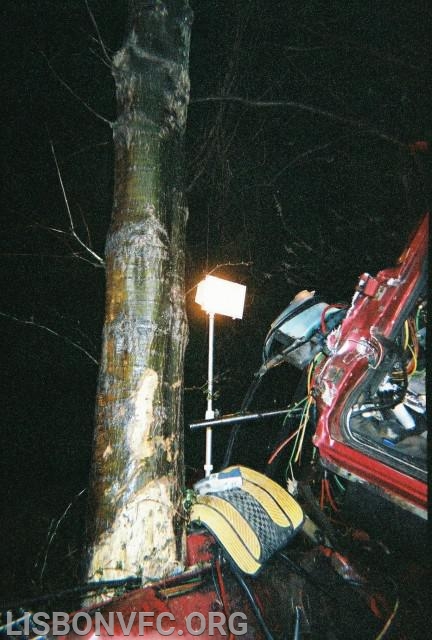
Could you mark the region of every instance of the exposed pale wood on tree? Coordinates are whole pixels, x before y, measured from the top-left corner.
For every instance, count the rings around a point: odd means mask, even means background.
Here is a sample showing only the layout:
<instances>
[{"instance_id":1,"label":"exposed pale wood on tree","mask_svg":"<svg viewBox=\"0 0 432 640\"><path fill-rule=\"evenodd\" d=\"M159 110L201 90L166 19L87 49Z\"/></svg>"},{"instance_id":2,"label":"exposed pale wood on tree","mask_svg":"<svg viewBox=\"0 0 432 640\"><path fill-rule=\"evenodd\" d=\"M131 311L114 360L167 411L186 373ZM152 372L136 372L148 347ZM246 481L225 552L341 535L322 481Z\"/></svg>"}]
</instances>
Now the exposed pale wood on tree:
<instances>
[{"instance_id":1,"label":"exposed pale wood on tree","mask_svg":"<svg viewBox=\"0 0 432 640\"><path fill-rule=\"evenodd\" d=\"M106 245L106 312L97 402L90 523L92 540L88 572L89 579L110 579L140 574L144 581L171 574L183 566L184 538L180 509L183 480L183 444L182 425L183 359L187 336L187 326L184 303L184 251L187 210L183 194L183 143L189 95L188 63L191 16L187 0L145 2L130 0L129 21L124 45L112 60L117 93L118 117L113 127L115 150L115 185L112 221Z\"/></svg>"}]
</instances>

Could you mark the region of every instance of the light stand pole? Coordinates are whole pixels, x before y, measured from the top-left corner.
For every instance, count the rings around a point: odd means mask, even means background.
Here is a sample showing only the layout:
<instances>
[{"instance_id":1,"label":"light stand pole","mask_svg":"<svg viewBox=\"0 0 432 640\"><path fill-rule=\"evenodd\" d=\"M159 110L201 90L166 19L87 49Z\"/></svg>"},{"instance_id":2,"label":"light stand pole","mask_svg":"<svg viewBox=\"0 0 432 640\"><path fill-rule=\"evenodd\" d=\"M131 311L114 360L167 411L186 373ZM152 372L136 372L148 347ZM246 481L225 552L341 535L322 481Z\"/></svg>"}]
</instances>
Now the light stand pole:
<instances>
[{"instance_id":1,"label":"light stand pole","mask_svg":"<svg viewBox=\"0 0 432 640\"><path fill-rule=\"evenodd\" d=\"M197 285L197 292L195 300L208 315L209 321L208 369L207 409L205 415L205 420L213 420L215 416L213 408L213 388L214 378L213 374L214 352L214 331L215 313L224 315L234 318L242 319L245 298L246 288L245 286L209 275ZM205 477L208 478L211 474L213 467L211 463L212 455L212 429L209 425L206 430L205 466L204 464Z\"/></svg>"},{"instance_id":2,"label":"light stand pole","mask_svg":"<svg viewBox=\"0 0 432 640\"><path fill-rule=\"evenodd\" d=\"M214 419L215 415L213 408L213 370L214 348L214 326L215 314L211 312L208 313L209 321L209 335L208 358L208 378L207 401L207 409L205 415L205 420L210 420ZM209 477L213 468L211 463L212 453L212 428L207 426L206 431L205 463L204 467L205 477Z\"/></svg>"}]
</instances>

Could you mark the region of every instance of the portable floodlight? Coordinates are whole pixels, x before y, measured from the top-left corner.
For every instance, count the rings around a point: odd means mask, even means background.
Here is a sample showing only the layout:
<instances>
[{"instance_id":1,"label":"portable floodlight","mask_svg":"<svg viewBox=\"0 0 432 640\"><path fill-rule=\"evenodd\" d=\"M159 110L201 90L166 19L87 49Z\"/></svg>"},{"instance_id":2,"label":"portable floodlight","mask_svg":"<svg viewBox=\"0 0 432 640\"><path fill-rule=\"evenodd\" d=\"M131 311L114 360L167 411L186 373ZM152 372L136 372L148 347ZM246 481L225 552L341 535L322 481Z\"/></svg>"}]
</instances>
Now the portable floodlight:
<instances>
[{"instance_id":1,"label":"portable floodlight","mask_svg":"<svg viewBox=\"0 0 432 640\"><path fill-rule=\"evenodd\" d=\"M195 300L208 315L209 319L208 379L207 408L204 419L209 420L215 417L212 403L213 399L213 365L214 343L214 320L215 314L225 315L235 319L242 319L243 313L246 290L246 286L213 276L207 275L205 279L198 284ZM206 430L206 453L204 469L206 478L210 476L213 467L211 463L212 449L212 430L209 426Z\"/></svg>"}]
</instances>

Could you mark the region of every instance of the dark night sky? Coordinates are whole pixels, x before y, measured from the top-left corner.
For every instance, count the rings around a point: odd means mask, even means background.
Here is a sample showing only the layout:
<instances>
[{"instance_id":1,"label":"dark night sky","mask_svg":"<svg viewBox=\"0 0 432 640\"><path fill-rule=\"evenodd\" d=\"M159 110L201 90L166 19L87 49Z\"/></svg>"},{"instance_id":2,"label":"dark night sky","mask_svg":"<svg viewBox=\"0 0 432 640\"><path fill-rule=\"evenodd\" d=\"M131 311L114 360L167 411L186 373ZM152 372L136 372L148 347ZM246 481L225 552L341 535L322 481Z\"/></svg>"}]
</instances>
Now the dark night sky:
<instances>
[{"instance_id":1,"label":"dark night sky","mask_svg":"<svg viewBox=\"0 0 432 640\"><path fill-rule=\"evenodd\" d=\"M411 155L405 145L418 140L431 141L432 93L430 79L432 12L425 2L289 2L204 0L196 3L191 54L191 101L187 135L189 222L187 278L188 290L217 264L238 263L215 272L249 286L244 321L218 323L216 360L222 412L236 409L261 358L261 345L269 325L299 289L315 288L330 301L348 300L360 272L375 272L396 260L411 229L427 206L430 163L427 154ZM78 233L101 255L111 212L113 155L110 128L83 105L107 119L115 119L114 87L92 22L83 0L3 0L1 11L4 41L2 178L4 183L0 233L1 416L2 486L2 594L37 592L76 581L84 524L85 493L90 462L97 366L89 356L98 359L103 312L104 276L68 233L69 223L50 144L54 147ZM206 325L188 294L191 333L186 364L186 387L200 387L206 378ZM122 1L88 0L107 50L114 52L121 44L125 13ZM292 105L264 107L228 102L200 102L211 96L236 96L253 101L289 101ZM205 401L201 391L186 392L186 422L203 415ZM266 401L274 402L290 392L289 376L267 391ZM189 447L188 465L200 465L201 448ZM51 529L72 502L47 551Z\"/></svg>"}]
</instances>

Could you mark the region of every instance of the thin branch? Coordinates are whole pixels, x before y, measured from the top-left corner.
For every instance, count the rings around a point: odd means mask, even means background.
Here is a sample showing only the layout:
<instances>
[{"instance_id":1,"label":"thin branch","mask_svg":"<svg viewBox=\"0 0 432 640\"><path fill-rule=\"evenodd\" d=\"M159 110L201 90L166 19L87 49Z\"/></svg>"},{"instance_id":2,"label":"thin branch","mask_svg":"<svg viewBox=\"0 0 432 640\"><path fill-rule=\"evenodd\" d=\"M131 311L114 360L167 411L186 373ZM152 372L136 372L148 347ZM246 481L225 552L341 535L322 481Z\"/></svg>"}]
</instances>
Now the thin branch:
<instances>
[{"instance_id":1,"label":"thin branch","mask_svg":"<svg viewBox=\"0 0 432 640\"><path fill-rule=\"evenodd\" d=\"M101 36L96 20L90 8L87 0L85 0L85 4L90 18L96 32L98 41L100 45L104 55L111 68L111 59L106 47Z\"/></svg>"},{"instance_id":2,"label":"thin branch","mask_svg":"<svg viewBox=\"0 0 432 640\"><path fill-rule=\"evenodd\" d=\"M101 264L98 264L80 254L76 252L73 252L72 257L80 260L87 263L96 268L104 268L106 263L102 262Z\"/></svg>"},{"instance_id":3,"label":"thin branch","mask_svg":"<svg viewBox=\"0 0 432 640\"><path fill-rule=\"evenodd\" d=\"M81 154L86 153L90 150L92 150L98 147L111 145L111 141L107 141L105 142L95 143L87 145L84 147L76 151L65 156L64 157L64 161L67 160L67 161Z\"/></svg>"},{"instance_id":4,"label":"thin branch","mask_svg":"<svg viewBox=\"0 0 432 640\"><path fill-rule=\"evenodd\" d=\"M253 262L247 262L241 261L243 262L229 262L218 264L209 271L207 275L211 274L218 269L221 268L228 266L246 266L248 267L253 265Z\"/></svg>"},{"instance_id":5,"label":"thin branch","mask_svg":"<svg viewBox=\"0 0 432 640\"><path fill-rule=\"evenodd\" d=\"M112 70L112 64L108 64L104 58L98 53L91 48L89 49L90 53L98 60L107 68L111 70ZM95 40L97 39L93 38L91 39L97 41Z\"/></svg>"},{"instance_id":6,"label":"thin branch","mask_svg":"<svg viewBox=\"0 0 432 640\"><path fill-rule=\"evenodd\" d=\"M67 84L55 70L52 66L46 55L42 51L41 54L44 58L49 68L53 74L63 87L76 99L91 113L96 117L107 124L112 127L114 123L98 113L88 104L79 96L75 93L71 87Z\"/></svg>"},{"instance_id":7,"label":"thin branch","mask_svg":"<svg viewBox=\"0 0 432 640\"><path fill-rule=\"evenodd\" d=\"M67 197L59 166L57 159L52 141L50 139L50 144L52 151L57 171L58 176L62 191L70 223L71 233L75 239L100 265L104 265L104 260L97 254L87 245L83 242L76 232L74 223ZM53 229L55 231L60 232L59 230Z\"/></svg>"},{"instance_id":8,"label":"thin branch","mask_svg":"<svg viewBox=\"0 0 432 640\"><path fill-rule=\"evenodd\" d=\"M87 238L87 244L90 249L92 249L91 235L89 227L83 211L80 205L78 205L79 210L81 215L82 224L83 224L86 230Z\"/></svg>"},{"instance_id":9,"label":"thin branch","mask_svg":"<svg viewBox=\"0 0 432 640\"><path fill-rule=\"evenodd\" d=\"M0 253L0 257L3 258L32 257L30 258L49 258L59 260L81 259L96 267L100 266L91 261L86 259L78 254L65 255L57 254L38 253L24 252L13 252L8 253ZM63 230L59 233L65 233Z\"/></svg>"},{"instance_id":10,"label":"thin branch","mask_svg":"<svg viewBox=\"0 0 432 640\"><path fill-rule=\"evenodd\" d=\"M67 260L76 259L81 260L89 264L95 268L104 268L104 264L98 264L91 260L76 252L72 252L70 255L52 254L42 253L20 252L10 252L6 253L0 253L0 258L10 258L27 257L40 259L41 258L47 258L59 260ZM58 230L53 228L40 226L40 228L66 235L70 235L69 233L62 230Z\"/></svg>"},{"instance_id":11,"label":"thin branch","mask_svg":"<svg viewBox=\"0 0 432 640\"><path fill-rule=\"evenodd\" d=\"M321 116L331 120L355 127L379 138L402 148L407 149L407 144L396 138L385 133L363 121L339 115L323 109L302 103L286 100L273 100L265 101L248 99L238 96L210 96L203 98L196 98L190 101L191 105L208 102L227 102L243 104L251 107L264 108L287 107Z\"/></svg>"},{"instance_id":12,"label":"thin branch","mask_svg":"<svg viewBox=\"0 0 432 640\"><path fill-rule=\"evenodd\" d=\"M184 387L184 391L186 392L193 391L198 391L202 392L206 390L208 386L208 381L206 381L200 386L196 386Z\"/></svg>"},{"instance_id":13,"label":"thin branch","mask_svg":"<svg viewBox=\"0 0 432 640\"><path fill-rule=\"evenodd\" d=\"M75 236L69 231L64 230L49 226L42 225L38 223L30 226L35 228L50 232L59 236L63 236L64 244L71 253L68 255L27 253L1 254L0 255L5 256L13 257L14 255L18 256L43 257L47 257L57 259L77 259L85 262L96 268L104 268L105 264L103 260L100 262L96 262L87 258L71 248L70 243L71 239L75 241ZM86 253L88 250L86 247Z\"/></svg>"},{"instance_id":14,"label":"thin branch","mask_svg":"<svg viewBox=\"0 0 432 640\"><path fill-rule=\"evenodd\" d=\"M42 567L39 578L40 582L41 582L46 568L49 551L52 543L56 535L60 525L65 518L71 508L76 500L88 490L84 488L76 495L66 508L62 515L58 520L54 529L51 534L52 526L50 526L48 533L49 539L46 548Z\"/></svg>"},{"instance_id":15,"label":"thin branch","mask_svg":"<svg viewBox=\"0 0 432 640\"><path fill-rule=\"evenodd\" d=\"M95 359L93 355L80 345L69 338L60 334L49 327L45 325L40 324L31 319L29 320L19 318L11 314L8 314L0 311L0 316L14 321L24 325L30 325L36 327L45 331L52 335L56 336L83 353L96 365L98 366L99 364L98 360Z\"/></svg>"},{"instance_id":16,"label":"thin branch","mask_svg":"<svg viewBox=\"0 0 432 640\"><path fill-rule=\"evenodd\" d=\"M248 267L253 265L253 262L246 262L242 261L244 262L229 262L218 264L210 270L206 275L210 275L216 271L217 269L228 266L246 266ZM186 291L185 296L186 296L191 293L194 289L196 289L199 283L197 283L197 284L193 286L188 290Z\"/></svg>"},{"instance_id":17,"label":"thin branch","mask_svg":"<svg viewBox=\"0 0 432 640\"><path fill-rule=\"evenodd\" d=\"M293 158L281 169L274 175L270 184L274 184L277 179L289 168L295 165L302 160L314 154L318 151L320 151L332 146L337 142L346 137L347 136L340 136L334 140L324 144L318 145L299 154L298 154Z\"/></svg>"}]
</instances>

